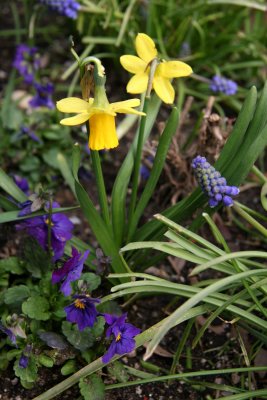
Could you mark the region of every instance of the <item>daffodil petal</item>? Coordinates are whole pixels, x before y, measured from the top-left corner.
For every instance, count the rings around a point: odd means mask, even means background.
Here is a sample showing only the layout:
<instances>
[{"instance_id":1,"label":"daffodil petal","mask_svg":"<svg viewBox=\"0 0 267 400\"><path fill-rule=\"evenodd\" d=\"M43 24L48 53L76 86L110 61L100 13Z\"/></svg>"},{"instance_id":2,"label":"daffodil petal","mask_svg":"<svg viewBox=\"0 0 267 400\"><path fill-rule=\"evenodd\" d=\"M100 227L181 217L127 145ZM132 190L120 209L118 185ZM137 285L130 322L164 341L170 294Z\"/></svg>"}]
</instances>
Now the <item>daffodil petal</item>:
<instances>
[{"instance_id":1,"label":"daffodil petal","mask_svg":"<svg viewBox=\"0 0 267 400\"><path fill-rule=\"evenodd\" d=\"M90 103L82 99L74 97L69 97L58 101L56 105L58 110L62 112L69 113L81 113L88 110L90 106Z\"/></svg>"},{"instance_id":2,"label":"daffodil petal","mask_svg":"<svg viewBox=\"0 0 267 400\"><path fill-rule=\"evenodd\" d=\"M142 33L139 33L136 38L135 44L136 48L136 51L139 57L147 63L147 64L156 57L157 57L157 49L156 49L154 41L147 35Z\"/></svg>"},{"instance_id":3,"label":"daffodil petal","mask_svg":"<svg viewBox=\"0 0 267 400\"><path fill-rule=\"evenodd\" d=\"M137 107L140 105L140 99L134 98L135 99L124 100L126 101L115 102L110 104L113 111L114 110L116 113L117 109L124 107L122 108Z\"/></svg>"},{"instance_id":4,"label":"daffodil petal","mask_svg":"<svg viewBox=\"0 0 267 400\"><path fill-rule=\"evenodd\" d=\"M144 73L142 74L138 74L133 76L128 83L126 89L128 93L137 94L145 92L147 88L148 82L148 75Z\"/></svg>"},{"instance_id":5,"label":"daffodil petal","mask_svg":"<svg viewBox=\"0 0 267 400\"><path fill-rule=\"evenodd\" d=\"M130 55L125 55L120 57L120 62L124 69L131 73L136 74L137 74L141 73L145 71L147 67L147 63L140 58L136 56Z\"/></svg>"},{"instance_id":6,"label":"daffodil petal","mask_svg":"<svg viewBox=\"0 0 267 400\"><path fill-rule=\"evenodd\" d=\"M153 87L156 93L160 99L164 102L168 104L172 104L174 101L175 93L174 89L171 84L169 79L159 76L155 76L153 82Z\"/></svg>"},{"instance_id":7,"label":"daffodil petal","mask_svg":"<svg viewBox=\"0 0 267 400\"><path fill-rule=\"evenodd\" d=\"M187 64L183 62L179 61L166 61L168 62L163 62L159 64L156 70L156 74L166 78L177 78L187 76L191 74L193 72L191 67Z\"/></svg>"},{"instance_id":8,"label":"daffodil petal","mask_svg":"<svg viewBox=\"0 0 267 400\"><path fill-rule=\"evenodd\" d=\"M132 108L126 108L128 107L124 108L123 107L121 108L116 110L117 113L132 114L145 116L146 114L140 111L136 110Z\"/></svg>"},{"instance_id":9,"label":"daffodil petal","mask_svg":"<svg viewBox=\"0 0 267 400\"><path fill-rule=\"evenodd\" d=\"M79 125L85 122L90 118L90 114L88 113L81 113L77 115L69 118L62 119L60 122L60 124L64 125L71 126Z\"/></svg>"}]
</instances>

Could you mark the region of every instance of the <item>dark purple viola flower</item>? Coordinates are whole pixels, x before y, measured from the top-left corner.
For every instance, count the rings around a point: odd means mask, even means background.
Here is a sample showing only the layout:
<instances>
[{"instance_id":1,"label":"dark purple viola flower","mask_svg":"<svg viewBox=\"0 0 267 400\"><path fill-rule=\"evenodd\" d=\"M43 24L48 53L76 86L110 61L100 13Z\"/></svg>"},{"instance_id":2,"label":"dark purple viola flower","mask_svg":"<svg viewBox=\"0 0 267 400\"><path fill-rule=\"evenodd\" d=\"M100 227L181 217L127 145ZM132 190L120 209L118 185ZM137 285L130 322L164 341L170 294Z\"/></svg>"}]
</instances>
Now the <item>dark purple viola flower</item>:
<instances>
[{"instance_id":1,"label":"dark purple viola flower","mask_svg":"<svg viewBox=\"0 0 267 400\"><path fill-rule=\"evenodd\" d=\"M14 58L13 65L24 79L25 83L30 84L34 83L34 76L40 65L40 62L37 54L37 50L35 47L31 47L25 44L20 44L16 49L15 57Z\"/></svg>"},{"instance_id":2,"label":"dark purple viola flower","mask_svg":"<svg viewBox=\"0 0 267 400\"><path fill-rule=\"evenodd\" d=\"M68 306L64 308L67 316L66 319L70 322L77 323L79 331L83 330L87 327L91 327L95 324L96 319L99 314L96 309L95 303L100 303L100 299L92 298L88 295L74 295L73 298L75 299L73 303Z\"/></svg>"},{"instance_id":3,"label":"dark purple viola flower","mask_svg":"<svg viewBox=\"0 0 267 400\"><path fill-rule=\"evenodd\" d=\"M54 254L52 260L55 261L62 257L65 247L66 241L71 239L72 235L73 225L67 216L61 213L56 213L51 215L51 244ZM16 230L25 230L29 235L34 237L39 243L44 250L48 251L48 227L49 221L48 214L44 216L30 218L16 225ZM60 208L59 204L53 201L52 208Z\"/></svg>"},{"instance_id":4,"label":"dark purple viola flower","mask_svg":"<svg viewBox=\"0 0 267 400\"><path fill-rule=\"evenodd\" d=\"M12 175L13 179L17 186L27 195L29 195L29 187L28 180L25 178L21 177L17 175Z\"/></svg>"},{"instance_id":5,"label":"dark purple viola flower","mask_svg":"<svg viewBox=\"0 0 267 400\"><path fill-rule=\"evenodd\" d=\"M19 208L21 209L18 214L18 216L22 216L27 215L32 213L32 201L30 200L26 200L25 202L21 203L18 204Z\"/></svg>"},{"instance_id":6,"label":"dark purple viola flower","mask_svg":"<svg viewBox=\"0 0 267 400\"><path fill-rule=\"evenodd\" d=\"M114 355L117 354L122 355L130 352L134 350L136 344L134 338L137 335L142 331L129 323L126 323L127 313L125 314L118 316L108 314L104 314L105 319L108 325L110 325L106 333L107 337L113 336L113 339L107 352L102 358L102 361L105 363L109 362Z\"/></svg>"},{"instance_id":7,"label":"dark purple viola flower","mask_svg":"<svg viewBox=\"0 0 267 400\"><path fill-rule=\"evenodd\" d=\"M29 363L29 357L23 354L22 354L19 360L19 364L18 364L20 368L25 368L23 369L27 368L27 367Z\"/></svg>"},{"instance_id":8,"label":"dark purple viola flower","mask_svg":"<svg viewBox=\"0 0 267 400\"><path fill-rule=\"evenodd\" d=\"M0 322L0 331L7 335L12 343L15 344L16 344L16 337L12 331L13 330L11 330L7 328Z\"/></svg>"},{"instance_id":9,"label":"dark purple viola flower","mask_svg":"<svg viewBox=\"0 0 267 400\"><path fill-rule=\"evenodd\" d=\"M56 107L52 99L52 95L54 91L54 87L52 83L48 82L44 84L36 83L34 83L34 87L36 91L36 93L34 97L29 101L29 105L33 108L34 108L44 107L52 109Z\"/></svg>"},{"instance_id":10,"label":"dark purple viola flower","mask_svg":"<svg viewBox=\"0 0 267 400\"><path fill-rule=\"evenodd\" d=\"M192 160L192 164L191 164L194 171L194 174L202 190L209 198L209 206L212 208L217 206L221 202L226 206L233 206L233 200L231 196L235 196L239 193L239 189L235 186L231 186L227 185L226 179L208 163L205 157L198 156Z\"/></svg>"},{"instance_id":11,"label":"dark purple viola flower","mask_svg":"<svg viewBox=\"0 0 267 400\"><path fill-rule=\"evenodd\" d=\"M78 15L78 10L79 10L81 6L80 5L77 1L73 0L39 0L39 2L49 7L50 10L55 11L59 14L63 15L73 19L76 19Z\"/></svg>"},{"instance_id":12,"label":"dark purple viola flower","mask_svg":"<svg viewBox=\"0 0 267 400\"><path fill-rule=\"evenodd\" d=\"M83 255L74 247L72 247L72 256L66 261L62 267L52 272L52 284L55 284L61 281L63 281L60 289L62 293L66 296L70 295L72 290L71 286L71 282L76 280L80 278L83 268L84 263L89 255L89 250L85 251Z\"/></svg>"},{"instance_id":13,"label":"dark purple viola flower","mask_svg":"<svg viewBox=\"0 0 267 400\"><path fill-rule=\"evenodd\" d=\"M218 75L215 75L212 79L210 85L210 89L214 92L219 92L223 93L227 95L233 95L237 92L238 88L238 85L233 81L229 79L222 77Z\"/></svg>"}]
</instances>

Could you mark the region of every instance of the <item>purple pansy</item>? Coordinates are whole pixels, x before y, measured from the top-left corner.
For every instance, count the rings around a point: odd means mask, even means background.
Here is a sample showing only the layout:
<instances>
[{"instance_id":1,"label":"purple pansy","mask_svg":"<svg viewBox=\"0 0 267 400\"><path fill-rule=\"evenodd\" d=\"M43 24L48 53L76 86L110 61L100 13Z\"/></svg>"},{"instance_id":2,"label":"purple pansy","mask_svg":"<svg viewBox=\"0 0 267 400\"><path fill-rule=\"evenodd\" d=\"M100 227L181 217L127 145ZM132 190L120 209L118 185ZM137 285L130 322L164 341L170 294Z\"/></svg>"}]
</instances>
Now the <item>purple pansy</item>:
<instances>
[{"instance_id":1,"label":"purple pansy","mask_svg":"<svg viewBox=\"0 0 267 400\"><path fill-rule=\"evenodd\" d=\"M16 344L16 337L12 331L13 330L6 328L0 321L0 331L1 331L9 337L10 341L14 344Z\"/></svg>"},{"instance_id":2,"label":"purple pansy","mask_svg":"<svg viewBox=\"0 0 267 400\"><path fill-rule=\"evenodd\" d=\"M218 76L220 75L215 75L212 79L210 85L210 89L214 92L219 92L223 93L227 95L233 95L237 92L238 88L238 85L233 81L224 77Z\"/></svg>"},{"instance_id":3,"label":"purple pansy","mask_svg":"<svg viewBox=\"0 0 267 400\"><path fill-rule=\"evenodd\" d=\"M17 175L13 175L12 177L17 186L27 195L29 195L29 184L27 179L19 176Z\"/></svg>"},{"instance_id":4,"label":"purple pansy","mask_svg":"<svg viewBox=\"0 0 267 400\"><path fill-rule=\"evenodd\" d=\"M77 323L79 331L83 330L87 327L92 327L94 324L99 313L96 309L96 305L95 304L100 302L100 300L96 298L91 298L89 295L82 294L78 295L74 295L73 298L75 299L73 303L66 307L64 309L66 313L66 320L73 323Z\"/></svg>"},{"instance_id":5,"label":"purple pansy","mask_svg":"<svg viewBox=\"0 0 267 400\"><path fill-rule=\"evenodd\" d=\"M19 364L18 364L20 368L25 368L23 369L27 368L27 367L29 363L29 357L23 354L22 354L19 360Z\"/></svg>"},{"instance_id":6,"label":"purple pansy","mask_svg":"<svg viewBox=\"0 0 267 400\"><path fill-rule=\"evenodd\" d=\"M74 19L76 19L78 15L77 14L81 6L77 1L73 0L39 0L39 2L47 6L53 11L55 11L60 14L68 17Z\"/></svg>"},{"instance_id":7,"label":"purple pansy","mask_svg":"<svg viewBox=\"0 0 267 400\"><path fill-rule=\"evenodd\" d=\"M52 109L55 107L54 103L52 99L52 95L54 91L54 87L52 83L48 82L44 84L38 83L37 82L33 84L36 91L36 92L35 96L29 101L29 105L33 108L45 107L48 108Z\"/></svg>"},{"instance_id":8,"label":"purple pansy","mask_svg":"<svg viewBox=\"0 0 267 400\"><path fill-rule=\"evenodd\" d=\"M63 282L60 289L62 293L66 296L70 295L72 290L71 286L71 282L76 280L80 278L83 269L83 265L87 258L89 254L89 250L86 250L83 255L74 247L72 247L72 256L66 261L62 267L52 272L52 284L55 284L61 281Z\"/></svg>"},{"instance_id":9,"label":"purple pansy","mask_svg":"<svg viewBox=\"0 0 267 400\"><path fill-rule=\"evenodd\" d=\"M136 344L133 338L141 332L141 330L129 323L126 323L127 313L117 316L108 314L104 314L105 319L108 325L110 325L106 333L107 337L113 336L114 337L107 352L102 358L102 361L105 363L109 362L114 355L117 354L122 355L130 352L134 350Z\"/></svg>"},{"instance_id":10,"label":"purple pansy","mask_svg":"<svg viewBox=\"0 0 267 400\"><path fill-rule=\"evenodd\" d=\"M14 57L13 65L24 79L25 83L30 84L34 83L34 77L35 73L38 69L40 66L40 61L37 55L37 50L35 47L31 47L25 44L20 44L16 49L15 59Z\"/></svg>"},{"instance_id":11,"label":"purple pansy","mask_svg":"<svg viewBox=\"0 0 267 400\"><path fill-rule=\"evenodd\" d=\"M66 241L71 239L72 235L73 225L67 216L61 213L56 213L51 215L51 244L54 254L52 260L55 261L59 259L63 255ZM30 218L16 225L16 230L25 230L29 235L34 237L39 243L44 250L48 251L48 227L49 221L48 214L44 216ZM60 206L57 202L53 202L52 208L59 208Z\"/></svg>"},{"instance_id":12,"label":"purple pansy","mask_svg":"<svg viewBox=\"0 0 267 400\"><path fill-rule=\"evenodd\" d=\"M227 185L226 179L212 166L208 163L205 157L198 156L192 160L192 167L194 171L195 176L202 190L209 198L209 206L212 208L217 206L221 202L226 206L233 206L233 201L232 196L236 196L239 192L239 189L235 186L231 186Z\"/></svg>"}]
</instances>

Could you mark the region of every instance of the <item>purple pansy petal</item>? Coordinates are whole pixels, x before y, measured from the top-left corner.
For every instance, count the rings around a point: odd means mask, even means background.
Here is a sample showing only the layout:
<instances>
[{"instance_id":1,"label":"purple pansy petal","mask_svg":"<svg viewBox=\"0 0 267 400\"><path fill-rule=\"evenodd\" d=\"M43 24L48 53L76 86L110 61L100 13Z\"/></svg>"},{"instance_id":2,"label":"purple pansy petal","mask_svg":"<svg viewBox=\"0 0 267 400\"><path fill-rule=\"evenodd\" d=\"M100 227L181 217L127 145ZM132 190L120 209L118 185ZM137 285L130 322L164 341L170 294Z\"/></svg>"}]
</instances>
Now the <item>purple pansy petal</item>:
<instances>
[{"instance_id":1,"label":"purple pansy petal","mask_svg":"<svg viewBox=\"0 0 267 400\"><path fill-rule=\"evenodd\" d=\"M102 360L103 363L108 363L116 353L116 343L114 340L110 345L110 346L105 354L103 355Z\"/></svg>"},{"instance_id":2,"label":"purple pansy petal","mask_svg":"<svg viewBox=\"0 0 267 400\"><path fill-rule=\"evenodd\" d=\"M72 297L76 300L72 304L64 308L67 315L66 318L69 322L77 323L79 331L81 331L87 327L92 327L94 324L98 315L96 308L94 303L98 303L101 301L98 299L93 299L86 295L76 295Z\"/></svg>"},{"instance_id":3,"label":"purple pansy petal","mask_svg":"<svg viewBox=\"0 0 267 400\"><path fill-rule=\"evenodd\" d=\"M135 340L131 338L127 338L127 339L122 336L122 339L116 342L116 353L120 355L121 355L132 352L134 350L135 346Z\"/></svg>"},{"instance_id":4,"label":"purple pansy petal","mask_svg":"<svg viewBox=\"0 0 267 400\"><path fill-rule=\"evenodd\" d=\"M27 355L22 354L19 360L19 367L22 368L27 368L27 367L29 363L29 357L25 356Z\"/></svg>"}]
</instances>

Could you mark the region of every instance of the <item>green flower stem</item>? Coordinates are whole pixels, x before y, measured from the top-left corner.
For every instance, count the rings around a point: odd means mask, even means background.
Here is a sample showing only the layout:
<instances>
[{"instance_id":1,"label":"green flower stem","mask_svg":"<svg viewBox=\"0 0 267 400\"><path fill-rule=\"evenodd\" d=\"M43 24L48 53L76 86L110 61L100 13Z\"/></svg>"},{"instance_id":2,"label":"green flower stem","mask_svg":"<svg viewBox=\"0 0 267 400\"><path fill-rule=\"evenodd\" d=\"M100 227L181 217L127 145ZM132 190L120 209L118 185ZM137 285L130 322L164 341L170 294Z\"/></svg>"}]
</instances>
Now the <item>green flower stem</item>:
<instances>
[{"instance_id":1,"label":"green flower stem","mask_svg":"<svg viewBox=\"0 0 267 400\"><path fill-rule=\"evenodd\" d=\"M132 186L132 190L129 208L129 213L128 217L129 225L129 232L133 221L133 217L135 209L137 197L139 177L143 146L146 120L146 117L141 117L141 121L139 130L137 147L136 152L134 158L134 168ZM141 110L145 113L147 113L147 111L149 99L147 96L144 101L143 110Z\"/></svg>"},{"instance_id":2,"label":"green flower stem","mask_svg":"<svg viewBox=\"0 0 267 400\"><path fill-rule=\"evenodd\" d=\"M234 202L233 209L242 217L248 222L261 233L265 237L267 237L267 229L257 221L243 209L236 203L238 202Z\"/></svg>"},{"instance_id":3,"label":"green flower stem","mask_svg":"<svg viewBox=\"0 0 267 400\"><path fill-rule=\"evenodd\" d=\"M267 183L267 177L254 165L251 170L259 179L262 184L263 184Z\"/></svg>"},{"instance_id":4,"label":"green flower stem","mask_svg":"<svg viewBox=\"0 0 267 400\"><path fill-rule=\"evenodd\" d=\"M102 170L101 163L98 151L95 151L91 150L90 155L91 153L92 166L95 176L97 185L99 200L103 218L109 230L111 228L109 211L105 185Z\"/></svg>"}]
</instances>

